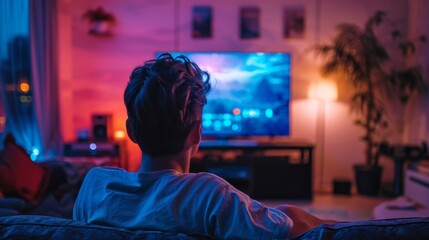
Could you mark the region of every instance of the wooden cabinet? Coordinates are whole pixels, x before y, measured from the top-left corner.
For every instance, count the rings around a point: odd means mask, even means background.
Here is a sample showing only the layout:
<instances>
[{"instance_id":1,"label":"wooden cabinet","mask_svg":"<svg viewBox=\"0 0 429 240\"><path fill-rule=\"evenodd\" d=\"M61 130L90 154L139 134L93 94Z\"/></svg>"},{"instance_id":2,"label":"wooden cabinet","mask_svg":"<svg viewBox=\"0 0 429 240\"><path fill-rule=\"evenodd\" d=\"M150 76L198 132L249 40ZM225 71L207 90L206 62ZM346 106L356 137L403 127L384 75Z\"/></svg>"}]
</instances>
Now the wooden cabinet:
<instances>
[{"instance_id":1,"label":"wooden cabinet","mask_svg":"<svg viewBox=\"0 0 429 240\"><path fill-rule=\"evenodd\" d=\"M253 141L237 141L230 140L226 141L203 141L200 146L198 155L191 161L191 172L198 172L202 171L214 173L228 181L237 188L242 191L257 199L312 199L312 183L313 145L303 142L260 143Z\"/></svg>"}]
</instances>

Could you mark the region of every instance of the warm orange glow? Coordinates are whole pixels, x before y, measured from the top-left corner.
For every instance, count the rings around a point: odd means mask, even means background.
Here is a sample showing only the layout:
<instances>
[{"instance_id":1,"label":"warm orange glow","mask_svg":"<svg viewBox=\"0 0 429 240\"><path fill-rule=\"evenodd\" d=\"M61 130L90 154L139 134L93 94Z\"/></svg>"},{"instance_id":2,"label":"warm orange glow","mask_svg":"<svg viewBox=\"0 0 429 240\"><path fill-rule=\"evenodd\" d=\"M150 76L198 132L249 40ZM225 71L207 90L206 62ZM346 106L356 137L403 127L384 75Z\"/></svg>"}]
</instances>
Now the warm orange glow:
<instances>
[{"instance_id":1,"label":"warm orange glow","mask_svg":"<svg viewBox=\"0 0 429 240\"><path fill-rule=\"evenodd\" d=\"M125 131L121 130L117 130L116 132L115 130L114 137L114 138L119 140L120 139L124 139L125 137Z\"/></svg>"},{"instance_id":2,"label":"warm orange glow","mask_svg":"<svg viewBox=\"0 0 429 240\"><path fill-rule=\"evenodd\" d=\"M337 99L338 95L337 87L334 81L320 81L314 83L310 85L309 92L308 91L309 98L316 99L324 101L333 101Z\"/></svg>"},{"instance_id":3,"label":"warm orange glow","mask_svg":"<svg viewBox=\"0 0 429 240\"><path fill-rule=\"evenodd\" d=\"M6 117L2 116L0 118L0 125L4 125L6 121Z\"/></svg>"},{"instance_id":4,"label":"warm orange glow","mask_svg":"<svg viewBox=\"0 0 429 240\"><path fill-rule=\"evenodd\" d=\"M21 82L19 85L19 90L23 93L28 93L30 90L30 84L29 86L28 82Z\"/></svg>"},{"instance_id":5,"label":"warm orange glow","mask_svg":"<svg viewBox=\"0 0 429 240\"><path fill-rule=\"evenodd\" d=\"M241 112L242 111L238 108L234 108L233 110L233 114L235 115L239 115Z\"/></svg>"}]
</instances>

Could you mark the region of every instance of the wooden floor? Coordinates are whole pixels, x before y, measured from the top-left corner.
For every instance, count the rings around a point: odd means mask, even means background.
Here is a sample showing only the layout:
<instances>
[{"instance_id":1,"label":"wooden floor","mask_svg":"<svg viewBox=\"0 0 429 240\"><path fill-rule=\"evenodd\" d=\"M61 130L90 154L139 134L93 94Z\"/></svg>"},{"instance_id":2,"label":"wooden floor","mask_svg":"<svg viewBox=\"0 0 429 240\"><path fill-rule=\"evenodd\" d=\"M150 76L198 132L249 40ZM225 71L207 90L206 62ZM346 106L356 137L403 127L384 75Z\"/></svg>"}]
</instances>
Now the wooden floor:
<instances>
[{"instance_id":1,"label":"wooden floor","mask_svg":"<svg viewBox=\"0 0 429 240\"><path fill-rule=\"evenodd\" d=\"M301 200L259 200L269 206L274 207L281 204L293 204L301 207L312 214L321 218L339 221L362 221L372 219L372 211L374 207L383 202L391 200L392 199L381 197L370 197L356 194L356 195L349 196L326 194L319 194L314 196L313 201Z\"/></svg>"}]
</instances>

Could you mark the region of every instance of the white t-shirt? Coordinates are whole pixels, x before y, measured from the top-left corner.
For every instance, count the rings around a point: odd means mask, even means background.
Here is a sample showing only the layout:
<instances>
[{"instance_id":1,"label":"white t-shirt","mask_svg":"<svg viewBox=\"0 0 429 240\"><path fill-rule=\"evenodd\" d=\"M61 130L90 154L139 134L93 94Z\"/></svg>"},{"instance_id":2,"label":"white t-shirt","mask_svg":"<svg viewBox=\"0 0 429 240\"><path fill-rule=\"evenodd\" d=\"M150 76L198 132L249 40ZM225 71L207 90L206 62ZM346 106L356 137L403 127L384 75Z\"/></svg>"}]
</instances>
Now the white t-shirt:
<instances>
[{"instance_id":1,"label":"white t-shirt","mask_svg":"<svg viewBox=\"0 0 429 240\"><path fill-rule=\"evenodd\" d=\"M128 172L117 168L100 167L91 169L85 178L76 201L73 214L74 219L90 223L124 228L134 230L141 229L193 234L206 234L221 239L283 239L287 238L293 223L290 218L280 211L274 208L270 208L257 201L251 199L245 194L236 189L224 180L210 173L198 173L180 174L173 170L167 170L155 172Z\"/></svg>"}]
</instances>

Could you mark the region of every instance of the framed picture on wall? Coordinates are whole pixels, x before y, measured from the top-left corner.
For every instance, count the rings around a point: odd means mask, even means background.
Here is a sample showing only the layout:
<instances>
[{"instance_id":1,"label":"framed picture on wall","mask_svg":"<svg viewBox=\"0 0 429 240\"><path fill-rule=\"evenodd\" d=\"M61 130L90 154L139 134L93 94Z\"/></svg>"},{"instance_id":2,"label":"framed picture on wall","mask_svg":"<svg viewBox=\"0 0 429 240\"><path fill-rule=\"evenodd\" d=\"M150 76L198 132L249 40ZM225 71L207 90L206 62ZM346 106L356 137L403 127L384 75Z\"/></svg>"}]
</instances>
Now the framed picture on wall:
<instances>
[{"instance_id":1,"label":"framed picture on wall","mask_svg":"<svg viewBox=\"0 0 429 240\"><path fill-rule=\"evenodd\" d=\"M305 11L304 7L287 7L283 9L283 37L287 39L294 39L292 38L300 39L304 38L305 34Z\"/></svg>"},{"instance_id":2,"label":"framed picture on wall","mask_svg":"<svg viewBox=\"0 0 429 240\"><path fill-rule=\"evenodd\" d=\"M260 11L259 7L242 7L240 10L240 38L244 39L259 38L260 36Z\"/></svg>"},{"instance_id":3,"label":"framed picture on wall","mask_svg":"<svg viewBox=\"0 0 429 240\"><path fill-rule=\"evenodd\" d=\"M195 38L211 38L212 36L212 7L208 6L194 6L192 9L192 37Z\"/></svg>"}]
</instances>

